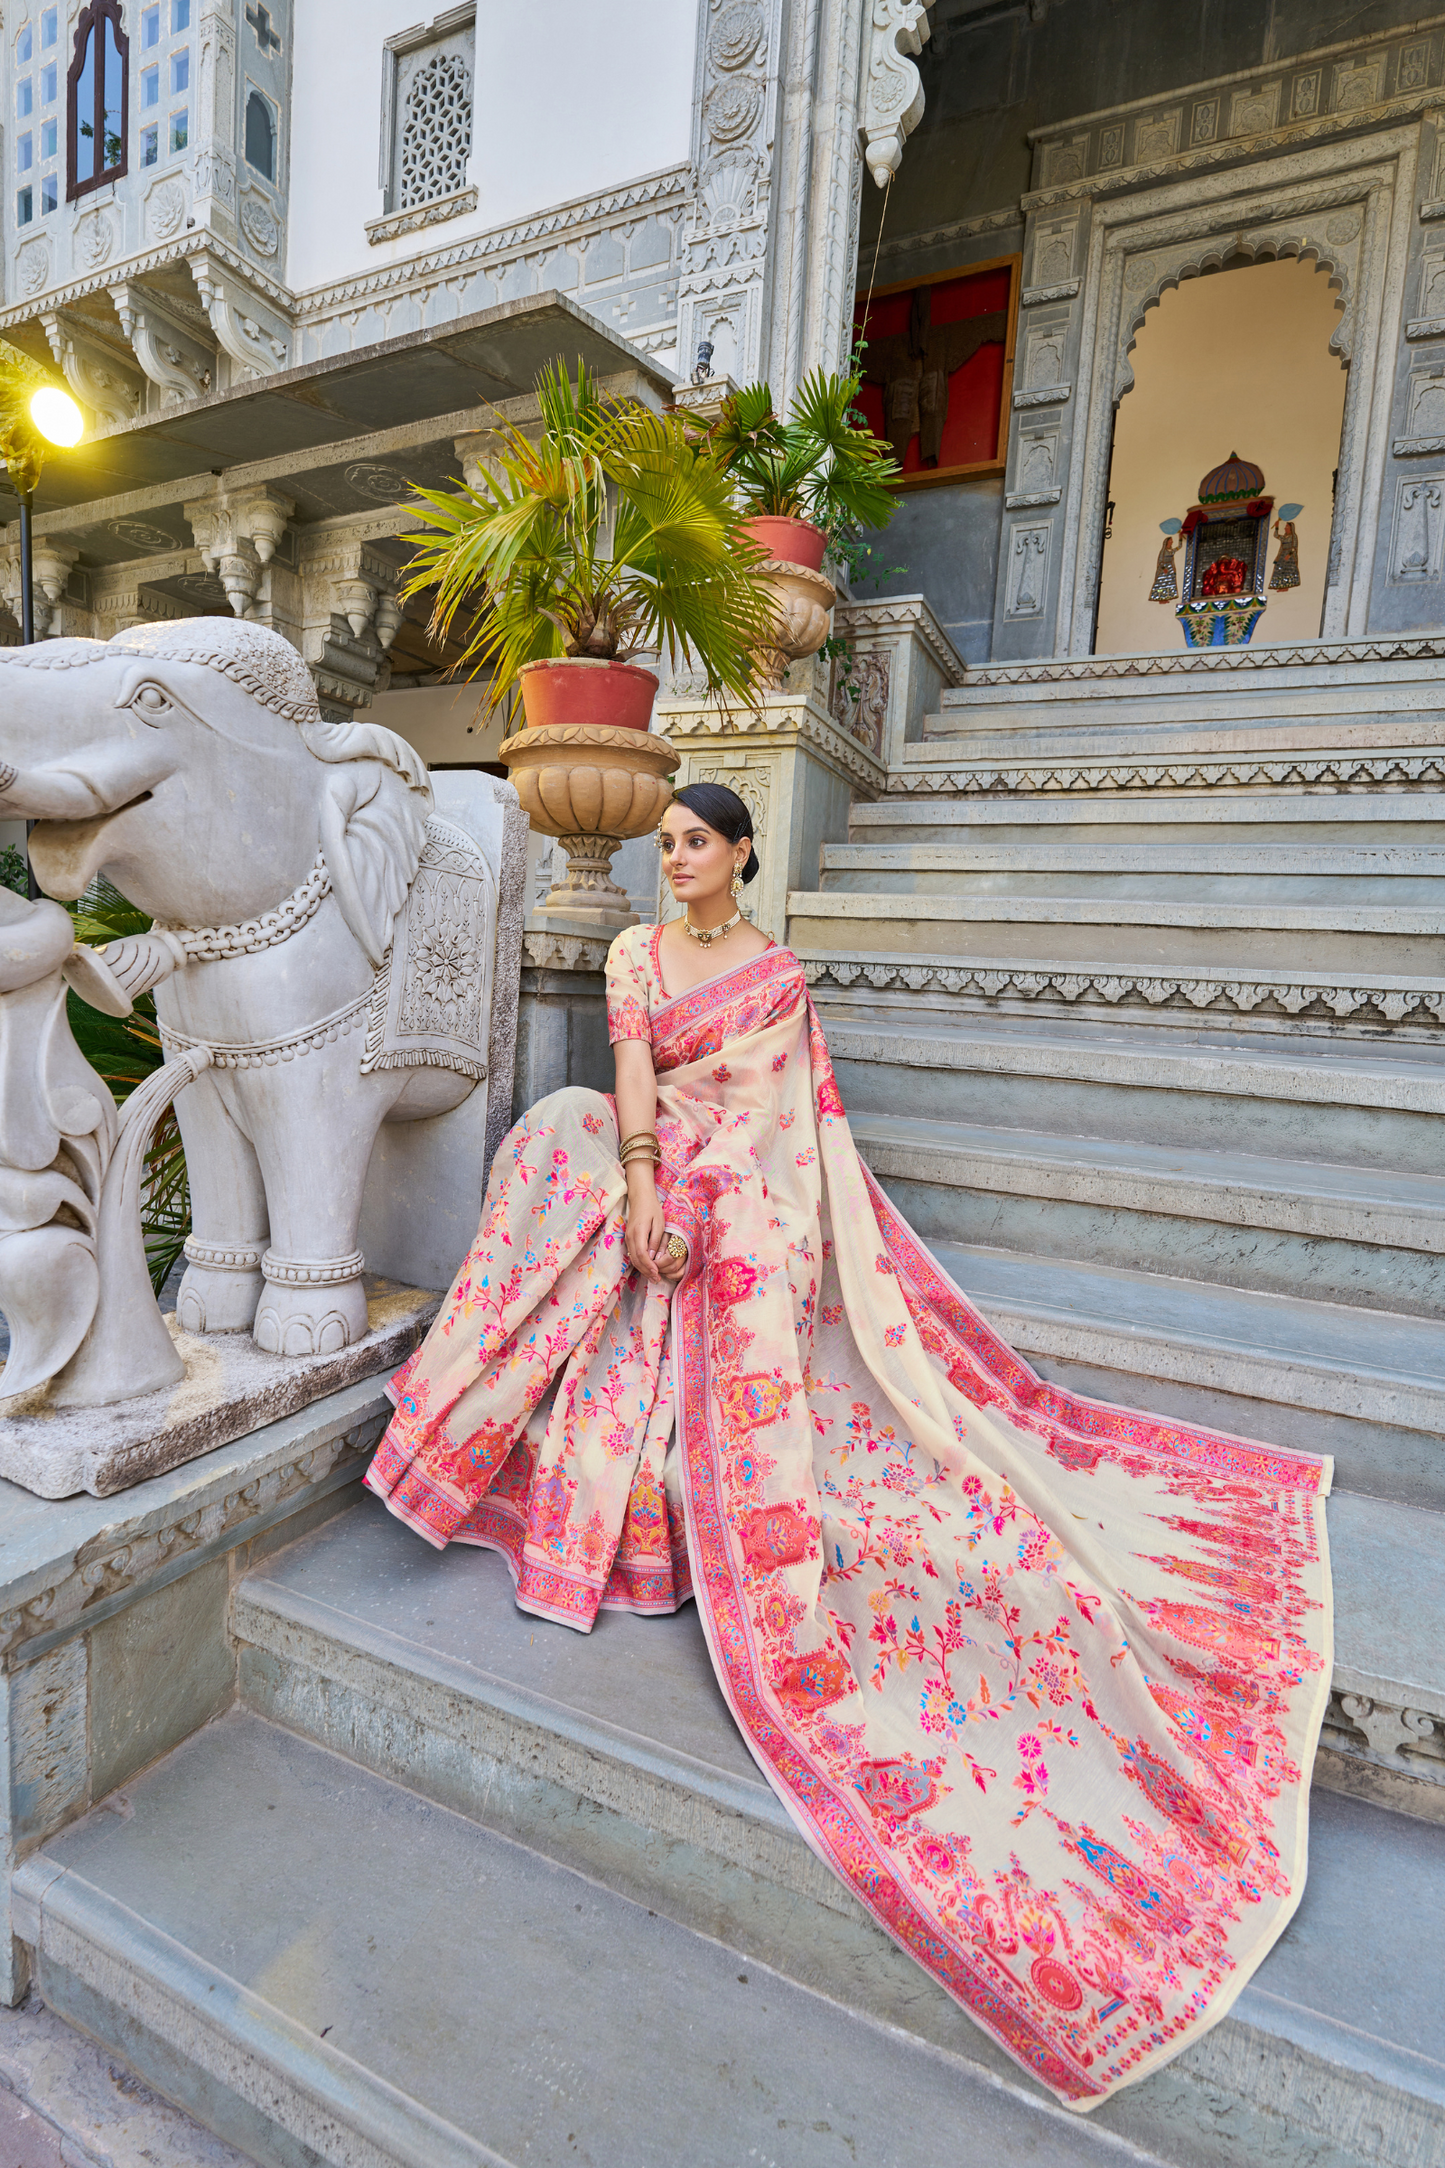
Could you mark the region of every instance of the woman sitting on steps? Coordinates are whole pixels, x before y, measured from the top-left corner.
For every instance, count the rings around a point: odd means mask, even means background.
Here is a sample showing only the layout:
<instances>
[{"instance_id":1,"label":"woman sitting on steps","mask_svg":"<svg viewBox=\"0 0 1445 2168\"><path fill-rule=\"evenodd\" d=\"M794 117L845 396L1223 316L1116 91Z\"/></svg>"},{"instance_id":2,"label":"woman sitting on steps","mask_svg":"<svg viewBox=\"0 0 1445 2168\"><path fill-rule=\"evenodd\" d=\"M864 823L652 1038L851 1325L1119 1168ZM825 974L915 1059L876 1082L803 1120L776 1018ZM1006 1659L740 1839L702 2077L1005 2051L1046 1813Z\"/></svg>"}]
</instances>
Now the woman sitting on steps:
<instances>
[{"instance_id":1,"label":"woman sitting on steps","mask_svg":"<svg viewBox=\"0 0 1445 2168\"><path fill-rule=\"evenodd\" d=\"M1024 2066L1072 2108L1087 2109L1189 2046L1224 2014L1292 1916L1304 1885L1309 1775L1329 1685L1331 1616L1323 1521L1330 1462L1085 1399L1040 1379L992 1330L906 1225L857 1156L801 963L742 918L736 894L758 869L747 807L719 785L680 791L658 835L681 920L621 933L606 962L616 1096L568 1087L532 1107L497 1153L476 1240L425 1342L391 1383L396 1412L366 1478L392 1511L439 1548L452 1540L502 1551L524 1609L587 1632L600 1606L666 1613L695 1596L720 1685L754 1756L809 1842L873 1916Z\"/></svg>"}]
</instances>

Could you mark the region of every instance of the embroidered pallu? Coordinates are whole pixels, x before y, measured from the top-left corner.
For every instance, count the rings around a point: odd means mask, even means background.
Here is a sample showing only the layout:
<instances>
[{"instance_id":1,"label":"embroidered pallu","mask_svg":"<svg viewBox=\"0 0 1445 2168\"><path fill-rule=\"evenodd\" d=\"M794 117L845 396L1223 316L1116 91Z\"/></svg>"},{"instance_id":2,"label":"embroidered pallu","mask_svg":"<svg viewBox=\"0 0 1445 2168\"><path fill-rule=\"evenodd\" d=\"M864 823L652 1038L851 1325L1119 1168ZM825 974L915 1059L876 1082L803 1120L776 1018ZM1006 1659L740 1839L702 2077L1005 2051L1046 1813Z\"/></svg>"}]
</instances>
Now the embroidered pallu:
<instances>
[{"instance_id":1,"label":"embroidered pallu","mask_svg":"<svg viewBox=\"0 0 1445 2168\"><path fill-rule=\"evenodd\" d=\"M659 1192L690 1257L675 1295L629 1269L615 1107L607 1095L567 1089L534 1106L497 1155L477 1239L426 1341L392 1383L397 1410L366 1479L428 1541L488 1544L507 1557L524 1608L587 1629L602 1605L665 1612L695 1594L720 1685L752 1752L807 1840L879 1923L1018 2061L1071 2107L1086 2110L1194 2042L1223 2015L1295 1911L1305 1879L1308 1781L1330 1679L1331 1615L1324 1516L1330 1461L1082 1398L1043 1380L998 1337L895 1210L858 1158L800 963L778 947L682 997L667 998L653 929L629 929L607 963L610 1036L649 1040L658 1077Z\"/></svg>"}]
</instances>

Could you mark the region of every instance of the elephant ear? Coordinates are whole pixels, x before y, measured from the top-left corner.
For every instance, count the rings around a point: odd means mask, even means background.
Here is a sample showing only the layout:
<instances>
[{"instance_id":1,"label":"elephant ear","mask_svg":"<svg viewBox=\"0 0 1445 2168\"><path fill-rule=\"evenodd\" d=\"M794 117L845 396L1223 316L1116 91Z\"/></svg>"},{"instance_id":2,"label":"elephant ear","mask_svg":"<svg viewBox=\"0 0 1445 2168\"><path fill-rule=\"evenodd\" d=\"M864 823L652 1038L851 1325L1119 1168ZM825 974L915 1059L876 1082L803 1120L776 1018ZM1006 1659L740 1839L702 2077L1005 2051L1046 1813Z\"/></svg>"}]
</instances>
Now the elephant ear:
<instances>
[{"instance_id":1,"label":"elephant ear","mask_svg":"<svg viewBox=\"0 0 1445 2168\"><path fill-rule=\"evenodd\" d=\"M398 775L380 762L360 761L337 767L326 779L320 803L320 843L342 918L374 967L380 967L390 942L392 925L413 881L424 841L427 802Z\"/></svg>"}]
</instances>

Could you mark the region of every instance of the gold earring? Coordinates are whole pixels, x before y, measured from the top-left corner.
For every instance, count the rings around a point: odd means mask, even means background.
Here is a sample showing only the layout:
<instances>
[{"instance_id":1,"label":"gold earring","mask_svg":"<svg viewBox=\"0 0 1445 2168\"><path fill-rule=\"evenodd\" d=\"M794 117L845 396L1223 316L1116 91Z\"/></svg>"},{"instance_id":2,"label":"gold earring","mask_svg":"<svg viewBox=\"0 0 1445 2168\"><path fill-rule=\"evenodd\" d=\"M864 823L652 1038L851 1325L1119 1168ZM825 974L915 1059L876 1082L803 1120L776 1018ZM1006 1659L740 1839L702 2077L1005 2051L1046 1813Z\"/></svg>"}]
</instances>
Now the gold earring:
<instances>
[{"instance_id":1,"label":"gold earring","mask_svg":"<svg viewBox=\"0 0 1445 2168\"><path fill-rule=\"evenodd\" d=\"M736 863L731 885L732 895L735 901L739 898L742 885L742 870Z\"/></svg>"}]
</instances>

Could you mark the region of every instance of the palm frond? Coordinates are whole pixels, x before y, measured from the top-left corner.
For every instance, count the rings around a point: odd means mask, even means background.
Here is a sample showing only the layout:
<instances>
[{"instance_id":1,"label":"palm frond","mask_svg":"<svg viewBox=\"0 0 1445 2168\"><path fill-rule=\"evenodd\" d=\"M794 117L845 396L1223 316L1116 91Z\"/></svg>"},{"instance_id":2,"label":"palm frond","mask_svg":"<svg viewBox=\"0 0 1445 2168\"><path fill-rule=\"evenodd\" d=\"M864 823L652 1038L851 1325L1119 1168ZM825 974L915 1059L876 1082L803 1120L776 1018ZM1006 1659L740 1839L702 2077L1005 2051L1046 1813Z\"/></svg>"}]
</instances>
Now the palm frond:
<instances>
[{"instance_id":1,"label":"palm frond","mask_svg":"<svg viewBox=\"0 0 1445 2168\"><path fill-rule=\"evenodd\" d=\"M555 654L621 655L654 649L699 665L709 687L746 700L754 697L757 646L766 641L774 606L757 573L763 556L746 538L734 483L710 443L699 442L681 415L656 413L635 400L606 400L584 368L573 381L559 363L537 379L540 428L526 435L498 415L493 462L474 489L417 492L415 508L420 528L403 593L433 592L432 628L442 634L461 622L467 635L456 669L489 674L491 707L514 701L521 664Z\"/></svg>"}]
</instances>

